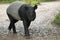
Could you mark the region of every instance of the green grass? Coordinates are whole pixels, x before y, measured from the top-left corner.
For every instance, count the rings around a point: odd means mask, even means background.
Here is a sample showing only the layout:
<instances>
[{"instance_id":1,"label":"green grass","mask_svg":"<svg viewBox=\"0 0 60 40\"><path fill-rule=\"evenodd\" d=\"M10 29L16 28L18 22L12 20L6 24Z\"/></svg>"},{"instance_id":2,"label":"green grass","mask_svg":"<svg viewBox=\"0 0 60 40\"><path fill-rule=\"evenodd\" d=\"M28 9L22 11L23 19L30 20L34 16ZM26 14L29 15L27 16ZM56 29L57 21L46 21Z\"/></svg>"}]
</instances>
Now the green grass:
<instances>
[{"instance_id":1,"label":"green grass","mask_svg":"<svg viewBox=\"0 0 60 40\"><path fill-rule=\"evenodd\" d=\"M54 0L41 0L39 1L45 2L56 1Z\"/></svg>"},{"instance_id":2,"label":"green grass","mask_svg":"<svg viewBox=\"0 0 60 40\"><path fill-rule=\"evenodd\" d=\"M31 6L35 6L33 5L40 3L40 0L19 0L25 2L31 5ZM0 4L3 3L11 3L15 1L18 1L16 0L0 0Z\"/></svg>"},{"instance_id":3,"label":"green grass","mask_svg":"<svg viewBox=\"0 0 60 40\"><path fill-rule=\"evenodd\" d=\"M15 0L0 0L0 3L10 3L14 1L17 1Z\"/></svg>"},{"instance_id":4,"label":"green grass","mask_svg":"<svg viewBox=\"0 0 60 40\"><path fill-rule=\"evenodd\" d=\"M54 20L54 23L60 24L60 13L59 13Z\"/></svg>"},{"instance_id":5,"label":"green grass","mask_svg":"<svg viewBox=\"0 0 60 40\"><path fill-rule=\"evenodd\" d=\"M36 4L40 4L41 1L44 2L53 1L55 0L19 0L20 1L26 2L27 3L31 5L32 6L34 6ZM10 3L16 1L18 0L16 0L0 0L0 4L3 3Z\"/></svg>"},{"instance_id":6,"label":"green grass","mask_svg":"<svg viewBox=\"0 0 60 40\"><path fill-rule=\"evenodd\" d=\"M40 0L22 0L22 1L27 3L31 5L32 6L36 5L34 4L39 4L40 2Z\"/></svg>"}]
</instances>

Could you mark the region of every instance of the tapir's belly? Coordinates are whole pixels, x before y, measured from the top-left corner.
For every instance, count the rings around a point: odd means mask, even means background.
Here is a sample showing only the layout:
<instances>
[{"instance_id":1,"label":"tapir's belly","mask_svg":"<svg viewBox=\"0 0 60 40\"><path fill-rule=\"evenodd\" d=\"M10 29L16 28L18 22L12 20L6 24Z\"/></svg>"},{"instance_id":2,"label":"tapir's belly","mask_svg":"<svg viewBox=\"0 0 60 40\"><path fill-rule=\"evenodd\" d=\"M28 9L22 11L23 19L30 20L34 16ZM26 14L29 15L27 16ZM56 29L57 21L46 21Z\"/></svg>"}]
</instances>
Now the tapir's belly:
<instances>
[{"instance_id":1,"label":"tapir's belly","mask_svg":"<svg viewBox=\"0 0 60 40\"><path fill-rule=\"evenodd\" d=\"M19 8L25 3L19 2L15 2L11 4L7 9L8 14L9 14L14 18L18 20L20 20L21 19L18 12Z\"/></svg>"}]
</instances>

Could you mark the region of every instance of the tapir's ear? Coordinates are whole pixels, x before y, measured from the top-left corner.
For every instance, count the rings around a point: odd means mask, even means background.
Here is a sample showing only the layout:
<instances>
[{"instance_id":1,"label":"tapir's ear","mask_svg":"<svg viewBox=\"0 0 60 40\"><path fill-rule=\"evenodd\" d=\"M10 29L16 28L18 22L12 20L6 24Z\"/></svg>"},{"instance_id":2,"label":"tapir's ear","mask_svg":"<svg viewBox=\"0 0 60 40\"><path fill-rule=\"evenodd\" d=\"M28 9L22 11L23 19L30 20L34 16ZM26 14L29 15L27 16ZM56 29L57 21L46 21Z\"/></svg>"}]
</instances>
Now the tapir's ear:
<instances>
[{"instance_id":1,"label":"tapir's ear","mask_svg":"<svg viewBox=\"0 0 60 40\"><path fill-rule=\"evenodd\" d=\"M34 8L34 10L37 9L37 5L35 5Z\"/></svg>"}]
</instances>

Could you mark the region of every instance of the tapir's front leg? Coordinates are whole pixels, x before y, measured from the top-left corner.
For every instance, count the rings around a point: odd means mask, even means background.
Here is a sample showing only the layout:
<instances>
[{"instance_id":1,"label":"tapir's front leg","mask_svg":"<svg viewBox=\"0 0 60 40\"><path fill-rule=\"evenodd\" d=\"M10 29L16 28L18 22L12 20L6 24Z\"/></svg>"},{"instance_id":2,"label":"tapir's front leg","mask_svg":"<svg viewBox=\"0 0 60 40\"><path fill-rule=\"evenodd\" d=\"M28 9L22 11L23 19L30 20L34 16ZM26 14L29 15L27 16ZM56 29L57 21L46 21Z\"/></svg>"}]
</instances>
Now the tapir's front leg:
<instances>
[{"instance_id":1,"label":"tapir's front leg","mask_svg":"<svg viewBox=\"0 0 60 40\"><path fill-rule=\"evenodd\" d=\"M28 29L31 22L32 21L25 21L24 19L23 23L25 32L25 36L30 36L29 31Z\"/></svg>"}]
</instances>

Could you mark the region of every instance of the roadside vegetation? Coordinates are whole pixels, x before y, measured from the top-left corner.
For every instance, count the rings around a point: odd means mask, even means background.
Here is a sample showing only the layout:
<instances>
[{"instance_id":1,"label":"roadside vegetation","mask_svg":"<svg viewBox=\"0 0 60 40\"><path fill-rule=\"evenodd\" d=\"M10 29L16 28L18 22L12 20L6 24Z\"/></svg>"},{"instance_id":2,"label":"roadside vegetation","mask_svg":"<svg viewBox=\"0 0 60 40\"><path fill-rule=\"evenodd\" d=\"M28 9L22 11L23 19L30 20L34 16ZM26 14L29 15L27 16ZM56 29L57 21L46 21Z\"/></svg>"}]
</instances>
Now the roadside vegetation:
<instances>
[{"instance_id":1,"label":"roadside vegetation","mask_svg":"<svg viewBox=\"0 0 60 40\"><path fill-rule=\"evenodd\" d=\"M54 0L41 0L39 1L45 2L56 1Z\"/></svg>"},{"instance_id":2,"label":"roadside vegetation","mask_svg":"<svg viewBox=\"0 0 60 40\"><path fill-rule=\"evenodd\" d=\"M27 3L31 5L32 6L36 5L34 4L39 4L40 2L40 0L0 0L0 4L5 3L3 4L7 3L11 3L15 1L22 1Z\"/></svg>"},{"instance_id":3,"label":"roadside vegetation","mask_svg":"<svg viewBox=\"0 0 60 40\"><path fill-rule=\"evenodd\" d=\"M58 13L58 14L54 20L54 23L59 24L60 24L60 13Z\"/></svg>"},{"instance_id":4,"label":"roadside vegetation","mask_svg":"<svg viewBox=\"0 0 60 40\"><path fill-rule=\"evenodd\" d=\"M40 4L40 2L44 2L53 1L55 0L0 0L0 4L5 3L3 4L8 3L10 3L16 1L22 1L27 3L31 5L32 6L34 6L36 4Z\"/></svg>"}]
</instances>

